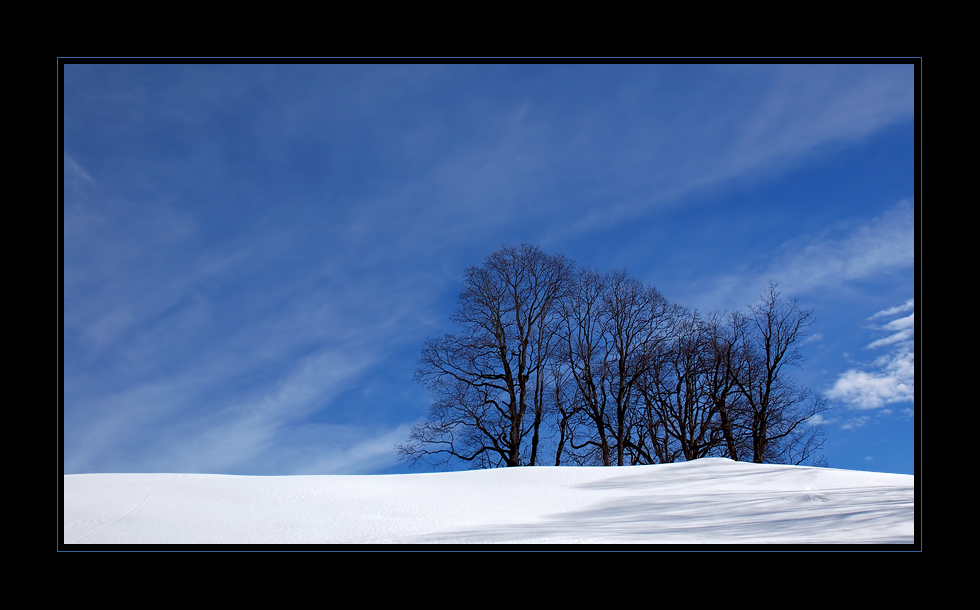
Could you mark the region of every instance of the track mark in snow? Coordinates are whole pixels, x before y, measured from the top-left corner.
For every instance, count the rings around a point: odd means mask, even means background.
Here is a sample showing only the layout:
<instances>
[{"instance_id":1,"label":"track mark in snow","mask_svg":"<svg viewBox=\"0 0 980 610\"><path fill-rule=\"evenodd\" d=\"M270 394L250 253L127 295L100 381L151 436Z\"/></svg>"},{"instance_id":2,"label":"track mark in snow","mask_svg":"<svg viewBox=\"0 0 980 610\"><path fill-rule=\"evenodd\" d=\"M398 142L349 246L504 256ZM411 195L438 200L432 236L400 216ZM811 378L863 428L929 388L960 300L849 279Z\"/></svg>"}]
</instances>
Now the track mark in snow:
<instances>
[{"instance_id":1,"label":"track mark in snow","mask_svg":"<svg viewBox=\"0 0 980 610\"><path fill-rule=\"evenodd\" d=\"M796 502L800 503L823 502L827 502L831 501L830 498L823 496L811 494L806 494L804 495L796 496L793 500Z\"/></svg>"},{"instance_id":2,"label":"track mark in snow","mask_svg":"<svg viewBox=\"0 0 980 610\"><path fill-rule=\"evenodd\" d=\"M111 522L77 539L70 542L66 542L65 544L72 544L77 543L84 539L93 535L117 523L134 512L144 504L150 494L160 491L167 483L170 477L167 477L159 488L147 493L141 501L134 507L123 515Z\"/></svg>"}]
</instances>

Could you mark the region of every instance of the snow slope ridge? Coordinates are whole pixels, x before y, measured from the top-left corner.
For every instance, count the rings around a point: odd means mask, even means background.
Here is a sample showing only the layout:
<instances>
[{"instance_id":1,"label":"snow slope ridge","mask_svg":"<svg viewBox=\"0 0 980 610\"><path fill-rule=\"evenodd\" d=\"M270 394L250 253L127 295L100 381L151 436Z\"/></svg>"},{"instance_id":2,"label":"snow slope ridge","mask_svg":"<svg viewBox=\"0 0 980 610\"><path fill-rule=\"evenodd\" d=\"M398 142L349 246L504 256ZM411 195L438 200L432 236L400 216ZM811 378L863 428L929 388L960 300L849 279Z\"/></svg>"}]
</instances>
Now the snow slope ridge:
<instances>
[{"instance_id":1,"label":"snow slope ridge","mask_svg":"<svg viewBox=\"0 0 980 610\"><path fill-rule=\"evenodd\" d=\"M193 474L85 474L64 476L64 539L66 544L81 543L510 543L914 543L914 476L737 462L717 457L683 463L615 468L539 467L425 474L351 476L347 475L265 477Z\"/></svg>"}]
</instances>

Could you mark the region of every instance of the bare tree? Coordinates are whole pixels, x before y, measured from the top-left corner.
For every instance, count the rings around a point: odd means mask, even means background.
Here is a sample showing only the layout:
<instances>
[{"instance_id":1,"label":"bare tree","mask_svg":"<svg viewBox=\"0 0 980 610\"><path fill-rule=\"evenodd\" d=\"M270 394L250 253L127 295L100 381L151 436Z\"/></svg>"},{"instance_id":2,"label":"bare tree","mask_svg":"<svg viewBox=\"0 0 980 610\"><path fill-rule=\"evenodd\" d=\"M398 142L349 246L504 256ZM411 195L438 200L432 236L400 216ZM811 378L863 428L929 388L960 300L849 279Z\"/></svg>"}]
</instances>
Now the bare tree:
<instances>
[{"instance_id":1,"label":"bare tree","mask_svg":"<svg viewBox=\"0 0 980 610\"><path fill-rule=\"evenodd\" d=\"M682 449L676 439L667 433L665 425L658 412L652 408L652 404L645 399L635 429L637 434L636 439L630 445L632 459L631 464L645 464L674 463L683 457Z\"/></svg>"},{"instance_id":2,"label":"bare tree","mask_svg":"<svg viewBox=\"0 0 980 610\"><path fill-rule=\"evenodd\" d=\"M555 432L558 437L555 450L555 465L560 467L566 443L573 444L575 427L574 420L579 414L582 406L575 399L575 393L570 389L571 385L569 369L557 357L551 369L551 385L549 389L551 413L555 415Z\"/></svg>"},{"instance_id":3,"label":"bare tree","mask_svg":"<svg viewBox=\"0 0 980 610\"><path fill-rule=\"evenodd\" d=\"M781 301L776 283L770 282L766 290L746 314L733 315L734 332L742 337L738 344L740 362L733 370L733 379L746 403L747 425L750 431L753 463L783 462L802 457L797 463L810 458L821 445L819 429L806 430L813 417L826 410L828 404L807 389L799 387L789 375L787 367L797 366L804 359L799 348L812 321L812 311L801 309L797 300Z\"/></svg>"},{"instance_id":4,"label":"bare tree","mask_svg":"<svg viewBox=\"0 0 980 610\"><path fill-rule=\"evenodd\" d=\"M553 352L560 302L566 295L573 265L565 256L550 256L532 245L505 247L489 255L483 265L466 269L458 307L451 319L463 329L461 335L450 334L425 342L415 378L432 392L434 400L428 420L414 427L408 443L397 448L403 459L415 463L424 458L433 458L446 466L453 458L469 462L475 467L534 465L538 459L539 430L543 421L548 389L549 362ZM530 456L524 453L530 435Z\"/></svg>"},{"instance_id":5,"label":"bare tree","mask_svg":"<svg viewBox=\"0 0 980 610\"><path fill-rule=\"evenodd\" d=\"M634 413L639 403L639 391L638 384L651 365L653 356L665 340L670 326L669 306L667 300L654 288L629 275L624 270L609 273L608 287L604 296L609 342L610 365L614 368L610 390L615 407L615 418L614 428L617 452L617 465L622 466L627 448L631 443L630 433L631 427L630 415Z\"/></svg>"},{"instance_id":6,"label":"bare tree","mask_svg":"<svg viewBox=\"0 0 980 610\"><path fill-rule=\"evenodd\" d=\"M655 288L645 285L622 270L603 275L591 270L578 272L571 295L565 302L561 332L562 360L568 368L576 395L573 401L580 406L581 417L577 421L586 420L588 430L580 444L570 443L572 449L592 448L597 454L597 461L603 465L624 465L627 454L636 444L631 437L639 396L637 385L650 363L650 356L664 339L667 326L667 301Z\"/></svg>"},{"instance_id":7,"label":"bare tree","mask_svg":"<svg viewBox=\"0 0 980 610\"><path fill-rule=\"evenodd\" d=\"M663 427L665 433L677 441L685 460L689 461L710 455L722 442L723 433L718 421L719 410L715 395L718 390L715 386L715 354L712 342L712 321L706 320L696 312L678 312L669 344L644 378L641 390L646 405Z\"/></svg>"},{"instance_id":8,"label":"bare tree","mask_svg":"<svg viewBox=\"0 0 980 610\"><path fill-rule=\"evenodd\" d=\"M607 409L612 370L609 363L607 327L603 297L606 290L606 278L596 271L583 269L576 275L569 298L564 301L560 334L562 350L561 357L569 372L574 394L571 399L565 401L578 405L578 418L569 418L569 422L585 419L589 422L587 433L577 446L574 441L574 425L569 436L571 448L577 450L589 447L598 452L599 463L606 466L611 465L611 445L609 439Z\"/></svg>"},{"instance_id":9,"label":"bare tree","mask_svg":"<svg viewBox=\"0 0 980 610\"><path fill-rule=\"evenodd\" d=\"M827 402L794 382L787 367L798 366L803 357L799 348L812 321L812 312L801 309L797 301L782 301L774 283L747 311L706 317L669 303L656 289L621 271L604 274L585 269L574 275L572 261L526 244L493 252L481 266L468 267L453 320L462 332L425 341L415 378L432 392L433 400L428 419L414 427L407 443L398 447L402 459L417 463L422 459L446 466L458 460L477 468L539 464L545 450L555 449L554 463L613 465L663 463L715 455L757 462L826 464L819 454L824 435L815 417L827 409Z\"/></svg>"},{"instance_id":10,"label":"bare tree","mask_svg":"<svg viewBox=\"0 0 980 610\"><path fill-rule=\"evenodd\" d=\"M740 343L744 338L744 333L732 322L740 319L737 313L725 316L715 313L708 321L708 343L710 352L705 373L705 387L718 415L718 425L725 445L722 455L736 461L751 453L751 446L747 440L746 428L743 424L746 410L745 400L739 392L735 382L742 362L738 357L740 350Z\"/></svg>"}]
</instances>

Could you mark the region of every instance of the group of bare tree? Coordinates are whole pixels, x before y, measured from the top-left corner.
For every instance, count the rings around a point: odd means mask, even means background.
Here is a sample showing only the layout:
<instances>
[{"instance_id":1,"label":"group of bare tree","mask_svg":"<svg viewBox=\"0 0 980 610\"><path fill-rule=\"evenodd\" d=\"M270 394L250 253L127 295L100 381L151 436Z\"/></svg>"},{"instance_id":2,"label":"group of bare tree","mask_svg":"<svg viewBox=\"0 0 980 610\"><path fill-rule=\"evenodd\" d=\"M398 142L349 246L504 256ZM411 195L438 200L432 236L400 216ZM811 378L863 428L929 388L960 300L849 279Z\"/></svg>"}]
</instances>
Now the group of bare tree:
<instances>
[{"instance_id":1,"label":"group of bare tree","mask_svg":"<svg viewBox=\"0 0 980 610\"><path fill-rule=\"evenodd\" d=\"M620 270L605 274L586 269L576 271L568 257L549 255L527 244L494 251L481 266L467 268L457 309L451 318L463 331L425 342L415 378L432 392L433 402L428 419L413 428L408 442L398 447L402 459L448 467L459 461L476 468L529 465L612 465L665 463L714 456L761 463L821 464L822 431L812 418L826 409L825 400L795 383L788 371L803 359L799 349L813 315L793 301L783 302L773 283L748 311L704 316L669 302L657 290Z\"/></svg>"}]
</instances>

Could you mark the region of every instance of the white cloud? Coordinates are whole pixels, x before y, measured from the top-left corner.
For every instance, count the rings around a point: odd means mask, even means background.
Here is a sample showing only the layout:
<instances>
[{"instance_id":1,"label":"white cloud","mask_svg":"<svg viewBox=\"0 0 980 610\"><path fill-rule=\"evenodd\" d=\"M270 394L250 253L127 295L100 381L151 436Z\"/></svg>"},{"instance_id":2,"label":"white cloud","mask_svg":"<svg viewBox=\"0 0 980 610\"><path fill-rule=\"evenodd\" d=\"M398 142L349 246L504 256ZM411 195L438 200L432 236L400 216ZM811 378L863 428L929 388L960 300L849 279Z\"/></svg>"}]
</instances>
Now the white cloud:
<instances>
[{"instance_id":1,"label":"white cloud","mask_svg":"<svg viewBox=\"0 0 980 610\"><path fill-rule=\"evenodd\" d=\"M851 369L840 375L834 385L826 394L829 398L841 401L856 409L879 409L891 403L915 402L914 321L914 313L878 327L878 331L899 331L869 344L866 349L875 349L891 346L891 352L875 359L869 370ZM914 306L914 302L910 300L905 304L885 311L893 314L903 312ZM882 317L886 312L880 312L871 318ZM881 412L892 412L887 409Z\"/></svg>"},{"instance_id":2,"label":"white cloud","mask_svg":"<svg viewBox=\"0 0 980 610\"><path fill-rule=\"evenodd\" d=\"M831 424L831 423L835 423L839 419L826 417L822 414L816 414L808 419L806 423L811 426Z\"/></svg>"},{"instance_id":3,"label":"white cloud","mask_svg":"<svg viewBox=\"0 0 980 610\"><path fill-rule=\"evenodd\" d=\"M847 423L841 426L841 429L851 429L858 428L863 426L870 420L870 416L860 416L853 419Z\"/></svg>"},{"instance_id":4,"label":"white cloud","mask_svg":"<svg viewBox=\"0 0 980 610\"><path fill-rule=\"evenodd\" d=\"M877 330L890 331L899 331L884 338L875 341L868 345L866 349L874 349L907 341L914 341L914 313L908 316L895 320L877 328Z\"/></svg>"},{"instance_id":5,"label":"white cloud","mask_svg":"<svg viewBox=\"0 0 980 610\"><path fill-rule=\"evenodd\" d=\"M883 326L882 329L887 330L893 330L910 329L914 328L914 313L908 316L893 321Z\"/></svg>"},{"instance_id":6,"label":"white cloud","mask_svg":"<svg viewBox=\"0 0 980 610\"><path fill-rule=\"evenodd\" d=\"M856 408L863 409L875 409L892 402L910 402L914 400L914 382L910 379L906 381L899 377L888 372L874 372L870 373L852 369L841 375L828 393L828 397L841 400Z\"/></svg>"},{"instance_id":7,"label":"white cloud","mask_svg":"<svg viewBox=\"0 0 980 610\"><path fill-rule=\"evenodd\" d=\"M873 349L895 344L897 343L914 339L914 331L910 329L894 334L890 336L873 342L867 346L869 349Z\"/></svg>"},{"instance_id":8,"label":"white cloud","mask_svg":"<svg viewBox=\"0 0 980 610\"><path fill-rule=\"evenodd\" d=\"M894 307L875 313L867 319L873 319L890 316L898 313L902 313L906 311L910 311L914 309L914 299L910 299L905 303L899 306Z\"/></svg>"}]
</instances>

